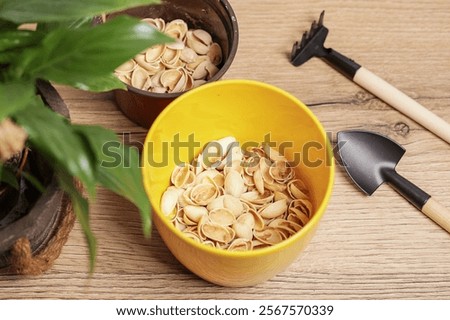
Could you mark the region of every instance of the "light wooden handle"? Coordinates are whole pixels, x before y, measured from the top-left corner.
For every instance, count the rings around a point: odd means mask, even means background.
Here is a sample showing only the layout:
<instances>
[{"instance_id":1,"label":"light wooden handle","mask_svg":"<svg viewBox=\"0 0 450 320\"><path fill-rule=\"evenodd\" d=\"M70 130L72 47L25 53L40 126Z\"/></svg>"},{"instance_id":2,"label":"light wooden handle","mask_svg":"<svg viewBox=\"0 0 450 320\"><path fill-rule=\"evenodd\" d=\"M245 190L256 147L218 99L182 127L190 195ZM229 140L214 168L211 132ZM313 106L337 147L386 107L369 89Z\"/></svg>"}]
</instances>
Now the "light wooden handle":
<instances>
[{"instance_id":1,"label":"light wooden handle","mask_svg":"<svg viewBox=\"0 0 450 320\"><path fill-rule=\"evenodd\" d=\"M430 198L425 204L422 209L422 212L439 225L448 232L450 233L450 210L445 207L440 203L432 198Z\"/></svg>"},{"instance_id":2,"label":"light wooden handle","mask_svg":"<svg viewBox=\"0 0 450 320\"><path fill-rule=\"evenodd\" d=\"M450 144L450 124L396 88L373 73L363 67L361 67L356 73L353 79L356 83L387 103L396 109L409 117L445 141Z\"/></svg>"}]
</instances>

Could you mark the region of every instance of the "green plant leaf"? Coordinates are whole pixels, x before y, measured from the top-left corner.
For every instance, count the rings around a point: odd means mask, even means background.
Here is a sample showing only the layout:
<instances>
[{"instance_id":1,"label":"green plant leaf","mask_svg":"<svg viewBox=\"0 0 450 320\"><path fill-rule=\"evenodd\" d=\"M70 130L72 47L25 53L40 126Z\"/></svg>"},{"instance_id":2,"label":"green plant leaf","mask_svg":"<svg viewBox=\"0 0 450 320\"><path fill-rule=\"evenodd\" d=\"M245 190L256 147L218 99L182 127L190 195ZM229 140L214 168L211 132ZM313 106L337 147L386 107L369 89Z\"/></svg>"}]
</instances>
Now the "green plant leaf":
<instances>
[{"instance_id":1,"label":"green plant leaf","mask_svg":"<svg viewBox=\"0 0 450 320\"><path fill-rule=\"evenodd\" d=\"M0 182L3 182L9 185L15 189L18 190L19 188L18 180L17 179L14 172L11 169L4 166L0 164Z\"/></svg>"},{"instance_id":2,"label":"green plant leaf","mask_svg":"<svg viewBox=\"0 0 450 320\"><path fill-rule=\"evenodd\" d=\"M13 119L26 130L29 136L30 145L39 151L49 162L62 168L73 176L78 178L86 188L91 196L95 195L96 178L95 177L95 160L90 148L85 144L83 140L73 129L70 123L63 117L47 108L36 96L34 105L15 113Z\"/></svg>"},{"instance_id":3,"label":"green plant leaf","mask_svg":"<svg viewBox=\"0 0 450 320\"><path fill-rule=\"evenodd\" d=\"M31 83L23 82L0 82L0 121L11 114L27 107L33 102L35 95L35 91L34 87Z\"/></svg>"},{"instance_id":4,"label":"green plant leaf","mask_svg":"<svg viewBox=\"0 0 450 320\"><path fill-rule=\"evenodd\" d=\"M82 90L97 92L103 92L112 90L117 89L126 89L126 85L122 82L113 74L109 74L107 75L89 79L86 79L87 81L76 83L75 87Z\"/></svg>"},{"instance_id":5,"label":"green plant leaf","mask_svg":"<svg viewBox=\"0 0 450 320\"><path fill-rule=\"evenodd\" d=\"M26 30L10 30L8 31L4 31L0 32L0 51L4 51L17 48L25 47L39 42L43 35L38 32Z\"/></svg>"},{"instance_id":6,"label":"green plant leaf","mask_svg":"<svg viewBox=\"0 0 450 320\"><path fill-rule=\"evenodd\" d=\"M72 178L70 174L62 170L57 170L56 175L58 179L60 187L70 196L75 213L84 233L87 242L90 255L90 272L92 273L94 269L95 263L97 246L96 243L96 239L92 232L90 227L89 216L89 204L87 200L80 193L75 186Z\"/></svg>"},{"instance_id":7,"label":"green plant leaf","mask_svg":"<svg viewBox=\"0 0 450 320\"><path fill-rule=\"evenodd\" d=\"M75 126L75 130L87 140L96 155L98 165L97 172L97 179L101 185L129 200L136 205L140 212L143 230L145 236L149 236L151 229L151 207L147 196L144 189L139 160L139 155L136 149L120 143L114 132L97 126Z\"/></svg>"},{"instance_id":8,"label":"green plant leaf","mask_svg":"<svg viewBox=\"0 0 450 320\"><path fill-rule=\"evenodd\" d=\"M62 27L65 28L71 29L75 29L79 28L83 26L92 25L92 17L83 17L81 18L68 20L52 22L38 23L37 28L38 31L47 32L49 32Z\"/></svg>"},{"instance_id":9,"label":"green plant leaf","mask_svg":"<svg viewBox=\"0 0 450 320\"><path fill-rule=\"evenodd\" d=\"M18 28L18 24L5 20L0 18L0 30L16 30Z\"/></svg>"},{"instance_id":10,"label":"green plant leaf","mask_svg":"<svg viewBox=\"0 0 450 320\"><path fill-rule=\"evenodd\" d=\"M157 31L148 24L127 16L120 16L103 24L93 27L83 27L76 29L61 28L52 32L42 41L42 48L26 50L16 59L16 76L27 74L36 78L42 78L64 84L77 86L81 83L91 83L93 78L101 77L112 74L114 69L146 48L161 43L170 42L174 40Z\"/></svg>"},{"instance_id":11,"label":"green plant leaf","mask_svg":"<svg viewBox=\"0 0 450 320\"><path fill-rule=\"evenodd\" d=\"M0 52L0 64L7 64L13 61L18 53L13 50L6 52ZM3 77L0 78L2 81L3 79Z\"/></svg>"},{"instance_id":12,"label":"green plant leaf","mask_svg":"<svg viewBox=\"0 0 450 320\"><path fill-rule=\"evenodd\" d=\"M151 207L143 185L143 181L139 164L139 155L137 151L130 147L122 145L121 147L117 148L118 153L122 152L124 159L124 163L130 162L130 167L114 167L108 168L101 165L98 174L99 182L105 187L124 197L136 205L139 210L144 236L149 237L151 230Z\"/></svg>"},{"instance_id":13,"label":"green plant leaf","mask_svg":"<svg viewBox=\"0 0 450 320\"><path fill-rule=\"evenodd\" d=\"M106 12L118 11L126 8L150 4L156 4L161 1L158 0L77 0L2 0L0 7L0 18L18 23L62 21L88 16L94 16Z\"/></svg>"}]
</instances>

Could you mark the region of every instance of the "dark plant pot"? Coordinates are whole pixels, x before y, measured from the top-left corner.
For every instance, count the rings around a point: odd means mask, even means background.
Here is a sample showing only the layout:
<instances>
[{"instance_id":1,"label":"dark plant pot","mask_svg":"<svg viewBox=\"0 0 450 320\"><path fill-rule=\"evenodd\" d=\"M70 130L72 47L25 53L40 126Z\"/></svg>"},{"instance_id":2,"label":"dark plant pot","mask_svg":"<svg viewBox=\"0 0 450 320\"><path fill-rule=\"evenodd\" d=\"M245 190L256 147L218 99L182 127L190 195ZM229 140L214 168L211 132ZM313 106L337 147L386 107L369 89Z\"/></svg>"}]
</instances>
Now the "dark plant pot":
<instances>
[{"instance_id":1,"label":"dark plant pot","mask_svg":"<svg viewBox=\"0 0 450 320\"><path fill-rule=\"evenodd\" d=\"M165 0L159 5L151 5L134 8L110 15L109 17L113 17L121 14L127 14L139 18L162 18L168 21L176 19L182 19L187 22L190 27L196 29L203 29L211 33L214 39L221 47L223 51L223 62L218 73L207 82L207 83L216 81L222 78L231 65L237 52L239 37L239 33L237 20L233 10L228 0ZM115 97L119 108L130 120L146 128L150 127L155 119L168 104L184 93L153 93L135 88L131 86L127 85L127 90L115 90Z\"/></svg>"},{"instance_id":2,"label":"dark plant pot","mask_svg":"<svg viewBox=\"0 0 450 320\"><path fill-rule=\"evenodd\" d=\"M6 205L12 209L3 212L0 218L0 269L4 272L19 274L39 274L50 268L54 261L58 257L63 246L74 223L74 217L71 204L64 192L59 188L51 170L36 152L29 151L26 166L46 187L46 192L42 194L23 179L20 180L20 188L15 197L0 198L0 206ZM69 111L57 92L49 83L39 82L37 86L38 91L44 100L51 109L69 118Z\"/></svg>"}]
</instances>

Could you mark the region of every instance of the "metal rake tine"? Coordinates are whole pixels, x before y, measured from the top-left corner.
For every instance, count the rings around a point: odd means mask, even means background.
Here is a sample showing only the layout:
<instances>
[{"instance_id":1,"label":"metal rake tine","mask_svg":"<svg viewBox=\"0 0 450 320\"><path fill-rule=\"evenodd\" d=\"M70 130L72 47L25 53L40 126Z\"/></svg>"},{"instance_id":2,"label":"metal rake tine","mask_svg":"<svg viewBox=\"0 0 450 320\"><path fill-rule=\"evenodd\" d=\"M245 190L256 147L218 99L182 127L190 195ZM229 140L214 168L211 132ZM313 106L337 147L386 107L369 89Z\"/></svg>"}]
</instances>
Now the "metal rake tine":
<instances>
[{"instance_id":1,"label":"metal rake tine","mask_svg":"<svg viewBox=\"0 0 450 320\"><path fill-rule=\"evenodd\" d=\"M294 58L303 48L303 47L307 42L306 35L306 31L303 35L301 40L295 42L292 48L291 57L292 58Z\"/></svg>"},{"instance_id":2,"label":"metal rake tine","mask_svg":"<svg viewBox=\"0 0 450 320\"><path fill-rule=\"evenodd\" d=\"M316 21L315 19L311 25L310 32L310 34L314 34L315 32L319 27L318 23Z\"/></svg>"},{"instance_id":3,"label":"metal rake tine","mask_svg":"<svg viewBox=\"0 0 450 320\"><path fill-rule=\"evenodd\" d=\"M325 10L323 10L320 15L319 19L318 24L319 27L323 26L323 22L324 18Z\"/></svg>"},{"instance_id":4,"label":"metal rake tine","mask_svg":"<svg viewBox=\"0 0 450 320\"><path fill-rule=\"evenodd\" d=\"M292 48L291 55L291 59L296 56L297 53L300 48L299 47L299 42L297 42L299 41L295 42Z\"/></svg>"},{"instance_id":5,"label":"metal rake tine","mask_svg":"<svg viewBox=\"0 0 450 320\"><path fill-rule=\"evenodd\" d=\"M308 39L308 33L306 30L303 34L302 38L300 42L299 48L303 48Z\"/></svg>"}]
</instances>

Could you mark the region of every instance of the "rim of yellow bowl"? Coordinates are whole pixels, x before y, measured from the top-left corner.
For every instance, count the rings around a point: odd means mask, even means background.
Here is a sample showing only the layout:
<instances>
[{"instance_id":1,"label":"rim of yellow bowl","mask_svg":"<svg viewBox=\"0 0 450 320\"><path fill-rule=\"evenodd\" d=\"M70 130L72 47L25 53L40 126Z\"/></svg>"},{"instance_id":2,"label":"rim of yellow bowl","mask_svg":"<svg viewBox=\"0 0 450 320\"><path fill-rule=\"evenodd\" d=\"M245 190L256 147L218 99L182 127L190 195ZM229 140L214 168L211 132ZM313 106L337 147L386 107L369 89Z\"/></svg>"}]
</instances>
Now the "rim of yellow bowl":
<instances>
[{"instance_id":1,"label":"rim of yellow bowl","mask_svg":"<svg viewBox=\"0 0 450 320\"><path fill-rule=\"evenodd\" d=\"M205 251L215 255L237 258L242 257L255 257L272 253L280 250L291 245L306 234L309 233L313 226L318 224L325 211L330 200L334 183L335 173L335 165L333 161L329 161L330 165L330 170L329 179L324 197L313 216L303 228L290 237L275 245L258 249L246 251L230 251L205 245L197 242L187 237L179 230L161 213L149 191L151 189L149 179L147 179L148 172L146 147L150 138L158 128L159 124L167 113L171 112L175 105L181 104L182 100L187 99L192 95L200 94L203 91L209 90L215 87L220 87L232 84L246 86L255 86L273 91L288 98L294 102L297 106L305 111L320 131L326 143L327 157L332 160L333 156L331 145L324 129L321 123L311 110L302 102L294 96L286 91L277 87L260 81L236 79L237 80L223 80L203 85L187 92L177 98L166 107L155 120L147 134L144 144L143 160L142 170L144 187L153 209L153 214L158 215L167 228L178 237L182 241L202 251Z\"/></svg>"}]
</instances>

